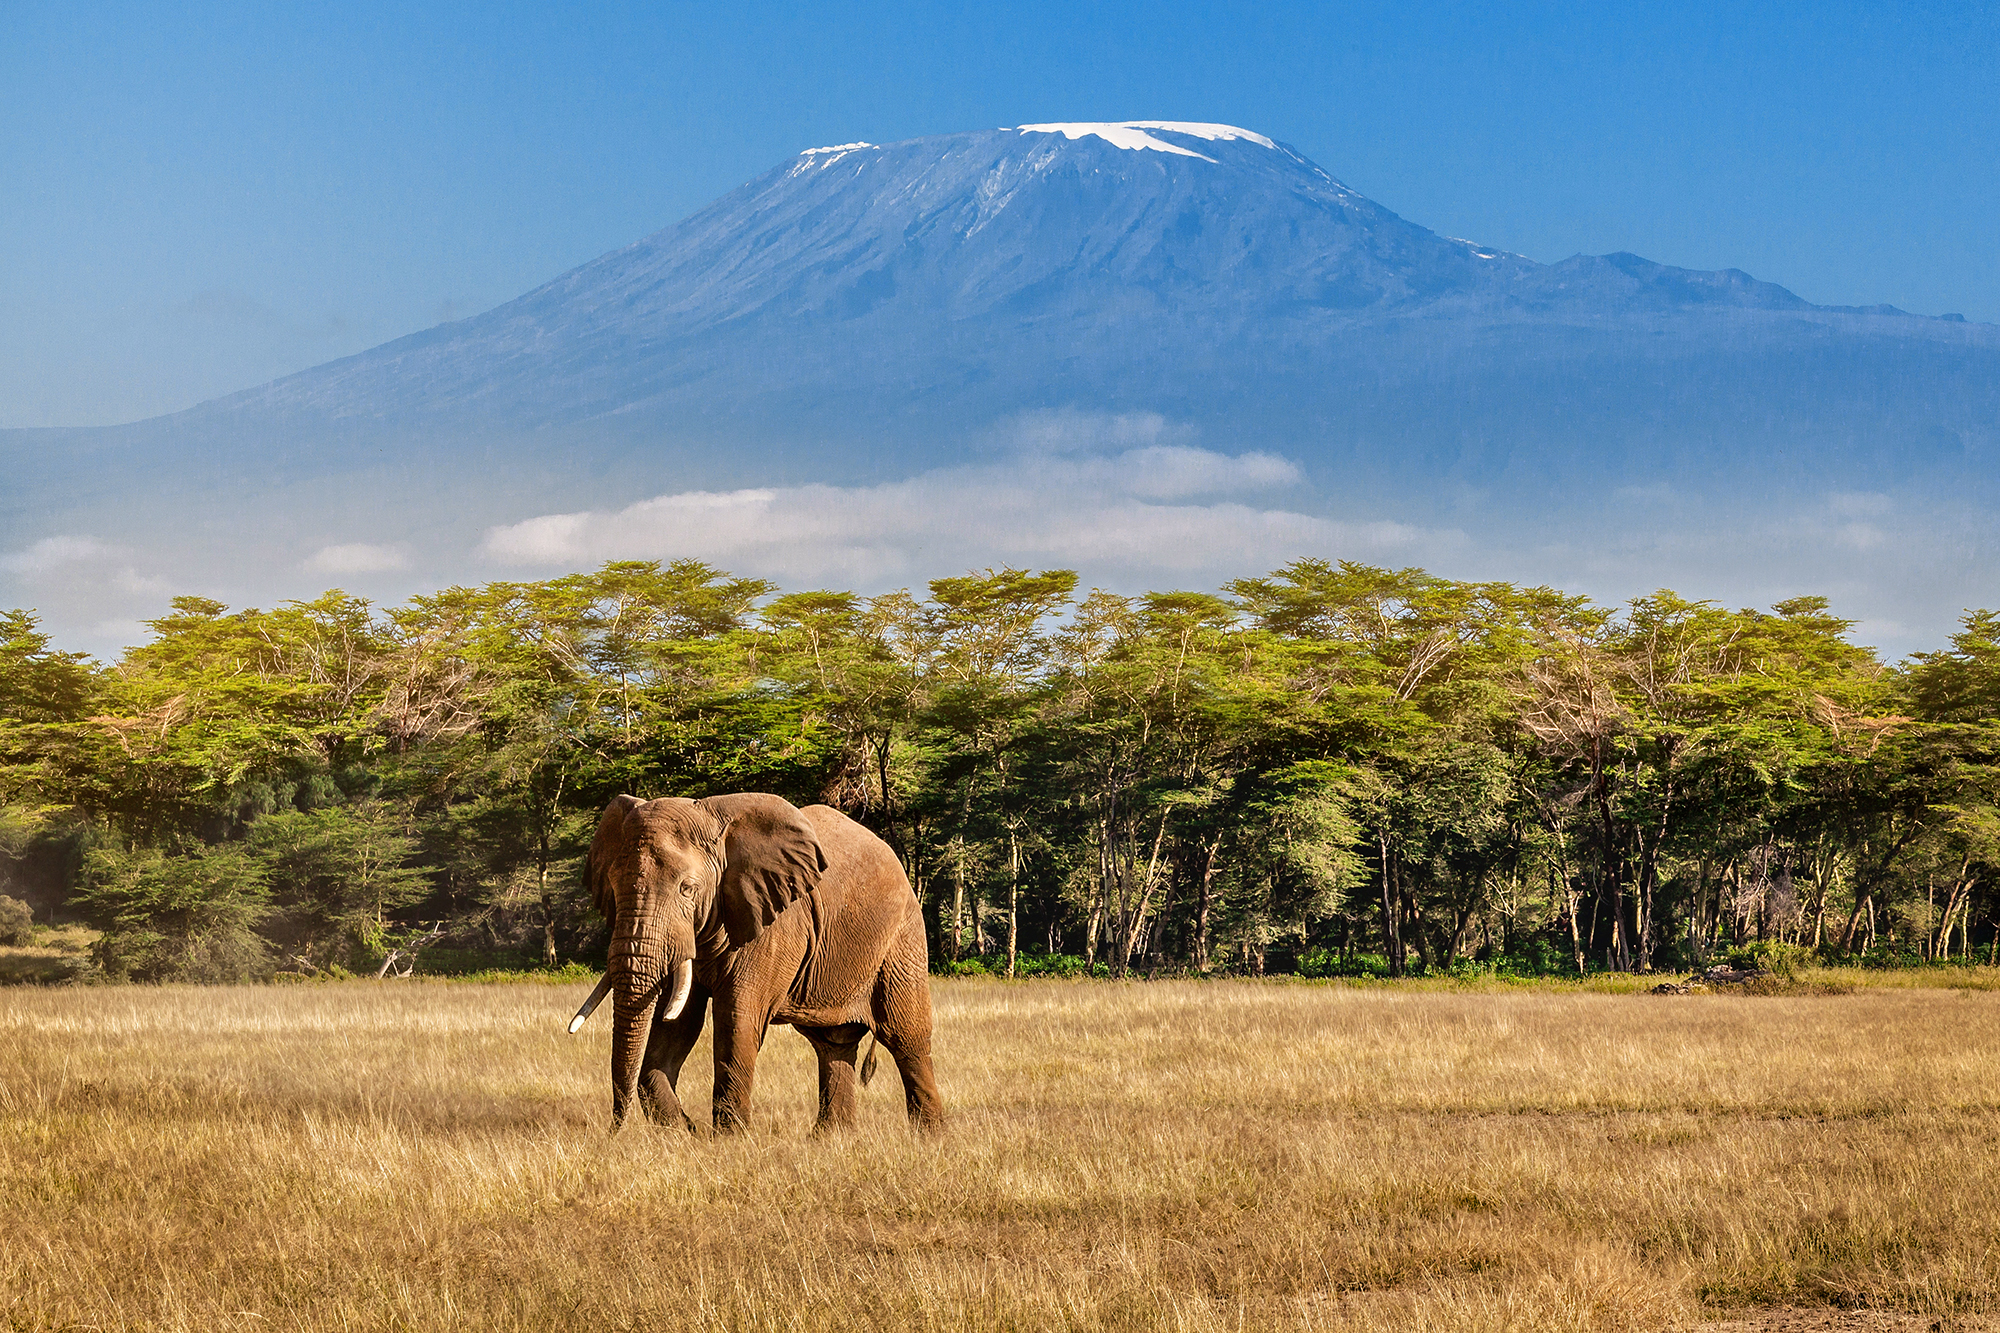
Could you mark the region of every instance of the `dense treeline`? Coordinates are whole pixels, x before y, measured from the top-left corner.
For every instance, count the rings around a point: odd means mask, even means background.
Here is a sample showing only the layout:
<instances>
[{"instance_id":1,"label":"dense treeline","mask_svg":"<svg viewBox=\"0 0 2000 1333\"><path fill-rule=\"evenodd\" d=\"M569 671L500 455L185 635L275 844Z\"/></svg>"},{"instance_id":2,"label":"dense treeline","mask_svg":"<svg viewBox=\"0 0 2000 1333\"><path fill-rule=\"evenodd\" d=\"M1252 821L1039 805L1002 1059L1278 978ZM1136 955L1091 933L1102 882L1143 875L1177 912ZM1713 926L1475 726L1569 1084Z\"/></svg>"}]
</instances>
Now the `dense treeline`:
<instances>
[{"instance_id":1,"label":"dense treeline","mask_svg":"<svg viewBox=\"0 0 2000 1333\"><path fill-rule=\"evenodd\" d=\"M841 807L895 846L927 908L940 967L1435 972L1483 965L1529 971L1687 967L1725 951L1809 947L1833 957L1994 961L2000 897L2000 617L1971 613L1949 648L1885 666L1815 597L1739 612L1661 592L1614 610L1556 591L1304 560L1213 593L1079 594L1073 573L1008 570L933 581L927 596L788 592L696 564L615 563L589 575L449 590L384 610L338 592L264 612L183 597L115 667L54 649L28 612L0 618L0 892L29 901L38 921L85 920L99 929L93 960L104 977L226 979L299 972L601 959L579 866L596 814L610 796L764 790Z\"/></svg>"}]
</instances>

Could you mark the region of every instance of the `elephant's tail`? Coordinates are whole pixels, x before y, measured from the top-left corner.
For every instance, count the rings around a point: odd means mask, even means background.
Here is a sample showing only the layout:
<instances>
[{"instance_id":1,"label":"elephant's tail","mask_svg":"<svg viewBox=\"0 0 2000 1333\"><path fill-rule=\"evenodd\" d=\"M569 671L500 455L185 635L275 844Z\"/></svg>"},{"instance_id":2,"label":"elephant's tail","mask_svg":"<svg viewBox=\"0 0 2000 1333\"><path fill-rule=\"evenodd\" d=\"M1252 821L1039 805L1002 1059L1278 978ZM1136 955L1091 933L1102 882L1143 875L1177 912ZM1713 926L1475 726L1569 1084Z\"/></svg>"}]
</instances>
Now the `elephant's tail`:
<instances>
[{"instance_id":1,"label":"elephant's tail","mask_svg":"<svg viewBox=\"0 0 2000 1333\"><path fill-rule=\"evenodd\" d=\"M869 1048L859 1071L859 1080L863 1087L867 1087L876 1072L879 1040L871 1030Z\"/></svg>"}]
</instances>

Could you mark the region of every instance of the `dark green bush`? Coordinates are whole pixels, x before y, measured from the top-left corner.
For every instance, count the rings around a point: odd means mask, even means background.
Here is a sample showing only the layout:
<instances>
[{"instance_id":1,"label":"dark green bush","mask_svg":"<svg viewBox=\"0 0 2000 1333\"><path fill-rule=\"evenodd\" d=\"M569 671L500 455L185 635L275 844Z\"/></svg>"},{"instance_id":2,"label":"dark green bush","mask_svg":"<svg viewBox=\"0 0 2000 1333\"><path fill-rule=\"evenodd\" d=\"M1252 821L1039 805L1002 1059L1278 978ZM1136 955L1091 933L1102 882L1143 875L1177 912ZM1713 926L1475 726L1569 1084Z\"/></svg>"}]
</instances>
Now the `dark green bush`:
<instances>
[{"instance_id":1,"label":"dark green bush","mask_svg":"<svg viewBox=\"0 0 2000 1333\"><path fill-rule=\"evenodd\" d=\"M171 857L152 850L127 852L112 848L93 849L85 859L85 888L75 896L105 930L93 948L93 960L107 979L140 981L239 982L266 978L272 970L272 947L255 929L269 914L264 865L239 844L225 844Z\"/></svg>"},{"instance_id":2,"label":"dark green bush","mask_svg":"<svg viewBox=\"0 0 2000 1333\"><path fill-rule=\"evenodd\" d=\"M1387 957L1377 954L1357 954L1346 958L1338 948L1317 947L1304 950L1297 956L1296 975L1311 978L1353 977L1385 978L1391 975Z\"/></svg>"},{"instance_id":3,"label":"dark green bush","mask_svg":"<svg viewBox=\"0 0 2000 1333\"><path fill-rule=\"evenodd\" d=\"M1079 977L1085 973L1085 960L1080 956L1064 954L1036 954L1022 953L1017 956L1016 975L1020 977Z\"/></svg>"}]
</instances>

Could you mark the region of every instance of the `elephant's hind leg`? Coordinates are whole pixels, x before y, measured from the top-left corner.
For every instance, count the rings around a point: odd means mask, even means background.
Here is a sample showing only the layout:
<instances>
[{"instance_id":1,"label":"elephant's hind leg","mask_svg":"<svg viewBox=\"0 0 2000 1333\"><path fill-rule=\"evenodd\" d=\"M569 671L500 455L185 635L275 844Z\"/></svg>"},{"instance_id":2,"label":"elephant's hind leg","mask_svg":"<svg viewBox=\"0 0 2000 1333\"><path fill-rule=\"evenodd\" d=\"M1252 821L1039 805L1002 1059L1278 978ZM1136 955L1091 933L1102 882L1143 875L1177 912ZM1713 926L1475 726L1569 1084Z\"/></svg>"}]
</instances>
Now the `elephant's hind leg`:
<instances>
[{"instance_id":1,"label":"elephant's hind leg","mask_svg":"<svg viewBox=\"0 0 2000 1333\"><path fill-rule=\"evenodd\" d=\"M649 1037L640 1075L640 1100L650 1120L657 1124L678 1124L689 1132L696 1130L677 1095L678 1079L686 1058L699 1039L706 1017L709 999L707 991L697 984L690 994L680 1016L674 1020L655 1022Z\"/></svg>"},{"instance_id":2,"label":"elephant's hind leg","mask_svg":"<svg viewBox=\"0 0 2000 1333\"><path fill-rule=\"evenodd\" d=\"M927 954L921 919L913 918L898 939L878 978L873 1005L877 1019L876 1035L894 1059L903 1084L909 1118L923 1131L936 1134L944 1129L945 1114L933 1071L931 1055L932 1013L929 994Z\"/></svg>"},{"instance_id":3,"label":"elephant's hind leg","mask_svg":"<svg viewBox=\"0 0 2000 1333\"><path fill-rule=\"evenodd\" d=\"M854 1123L857 1055L868 1030L864 1024L856 1023L830 1027L800 1027L799 1031L812 1043L818 1058L820 1100L819 1113L814 1128L815 1134Z\"/></svg>"}]
</instances>

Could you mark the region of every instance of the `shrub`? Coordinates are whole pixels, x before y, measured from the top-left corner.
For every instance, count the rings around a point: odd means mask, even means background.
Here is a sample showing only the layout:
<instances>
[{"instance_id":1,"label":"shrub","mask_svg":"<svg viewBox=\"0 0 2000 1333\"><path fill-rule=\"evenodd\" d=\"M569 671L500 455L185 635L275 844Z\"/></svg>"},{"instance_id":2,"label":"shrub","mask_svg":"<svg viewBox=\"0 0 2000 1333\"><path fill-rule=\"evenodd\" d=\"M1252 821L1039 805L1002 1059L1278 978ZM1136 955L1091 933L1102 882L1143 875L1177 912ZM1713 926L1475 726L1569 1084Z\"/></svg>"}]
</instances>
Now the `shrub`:
<instances>
[{"instance_id":1,"label":"shrub","mask_svg":"<svg viewBox=\"0 0 2000 1333\"><path fill-rule=\"evenodd\" d=\"M32 912L26 903L6 895L0 894L0 945L27 946L33 942Z\"/></svg>"},{"instance_id":2,"label":"shrub","mask_svg":"<svg viewBox=\"0 0 2000 1333\"><path fill-rule=\"evenodd\" d=\"M1559 942L1540 936L1518 943L1512 953L1501 955L1497 960L1500 972L1523 976L1574 976L1578 973L1575 957L1566 940Z\"/></svg>"},{"instance_id":3,"label":"shrub","mask_svg":"<svg viewBox=\"0 0 2000 1333\"><path fill-rule=\"evenodd\" d=\"M238 982L266 977L271 970L270 947L255 930L268 913L264 865L239 844L224 844L170 857L154 851L125 852L98 848L85 857L85 886L75 900L96 915L106 930L93 947L94 960L108 980Z\"/></svg>"},{"instance_id":4,"label":"shrub","mask_svg":"<svg viewBox=\"0 0 2000 1333\"><path fill-rule=\"evenodd\" d=\"M1021 953L1017 955L1016 977L1078 977L1084 975L1085 963L1083 957L1067 954L1035 954Z\"/></svg>"},{"instance_id":5,"label":"shrub","mask_svg":"<svg viewBox=\"0 0 2000 1333\"><path fill-rule=\"evenodd\" d=\"M1806 946L1770 941L1764 941L1731 951L1725 957L1729 965L1741 969L1766 971L1777 977L1789 979L1796 977L1801 970L1815 965L1818 960L1814 950Z\"/></svg>"},{"instance_id":6,"label":"shrub","mask_svg":"<svg viewBox=\"0 0 2000 1333\"><path fill-rule=\"evenodd\" d=\"M1339 949L1328 947L1313 947L1300 952L1297 958L1296 969L1297 975L1308 978L1363 977L1386 978L1391 974L1386 956L1375 954L1359 954L1345 958Z\"/></svg>"}]
</instances>

